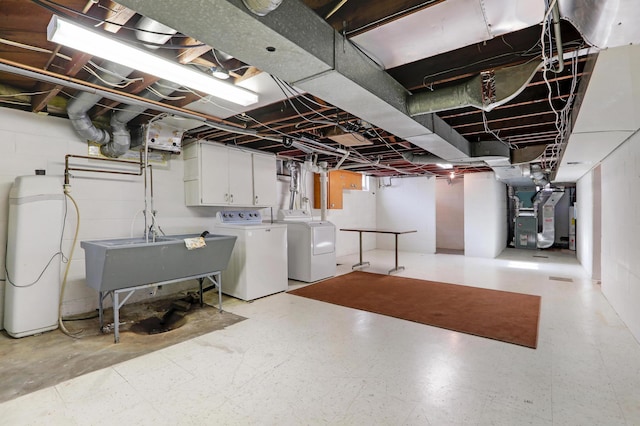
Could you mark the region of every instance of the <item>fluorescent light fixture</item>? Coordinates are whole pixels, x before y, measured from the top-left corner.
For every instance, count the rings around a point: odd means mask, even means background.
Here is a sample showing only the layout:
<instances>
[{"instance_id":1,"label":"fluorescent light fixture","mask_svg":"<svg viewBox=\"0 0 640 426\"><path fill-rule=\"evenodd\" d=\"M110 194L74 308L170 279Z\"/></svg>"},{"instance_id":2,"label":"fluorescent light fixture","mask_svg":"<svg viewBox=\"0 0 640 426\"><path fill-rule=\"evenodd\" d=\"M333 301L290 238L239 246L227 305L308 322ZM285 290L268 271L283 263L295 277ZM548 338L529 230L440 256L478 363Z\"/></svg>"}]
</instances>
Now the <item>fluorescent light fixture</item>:
<instances>
[{"instance_id":1,"label":"fluorescent light fixture","mask_svg":"<svg viewBox=\"0 0 640 426\"><path fill-rule=\"evenodd\" d=\"M220 80L149 52L143 49L128 45L115 39L78 25L71 21L54 15L47 28L47 36L48 40L155 76L211 95L243 106L247 106L258 102L258 95L248 90Z\"/></svg>"},{"instance_id":2,"label":"fluorescent light fixture","mask_svg":"<svg viewBox=\"0 0 640 426\"><path fill-rule=\"evenodd\" d=\"M437 166L443 169L452 169L453 167L453 165L448 163L436 163Z\"/></svg>"}]
</instances>

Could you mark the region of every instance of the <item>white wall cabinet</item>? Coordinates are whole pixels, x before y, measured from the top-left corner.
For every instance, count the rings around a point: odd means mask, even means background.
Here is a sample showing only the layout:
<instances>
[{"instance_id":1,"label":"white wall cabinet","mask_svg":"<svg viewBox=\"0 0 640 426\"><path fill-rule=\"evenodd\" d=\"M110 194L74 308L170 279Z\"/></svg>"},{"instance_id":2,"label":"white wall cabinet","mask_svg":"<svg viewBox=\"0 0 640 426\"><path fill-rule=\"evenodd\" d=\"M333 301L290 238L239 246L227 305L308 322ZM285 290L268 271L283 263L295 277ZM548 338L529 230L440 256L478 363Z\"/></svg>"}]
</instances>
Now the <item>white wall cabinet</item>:
<instances>
[{"instance_id":1,"label":"white wall cabinet","mask_svg":"<svg viewBox=\"0 0 640 426\"><path fill-rule=\"evenodd\" d=\"M271 155L267 155L256 153L252 153L253 179L253 193L254 197L253 202L253 206L275 206L277 203L277 167L275 158Z\"/></svg>"},{"instance_id":2,"label":"white wall cabinet","mask_svg":"<svg viewBox=\"0 0 640 426\"><path fill-rule=\"evenodd\" d=\"M184 150L184 162L185 200L187 206L223 206L254 207L275 205L277 201L276 177L276 160L274 155L252 152L222 145L214 142L198 141L186 146Z\"/></svg>"}]
</instances>

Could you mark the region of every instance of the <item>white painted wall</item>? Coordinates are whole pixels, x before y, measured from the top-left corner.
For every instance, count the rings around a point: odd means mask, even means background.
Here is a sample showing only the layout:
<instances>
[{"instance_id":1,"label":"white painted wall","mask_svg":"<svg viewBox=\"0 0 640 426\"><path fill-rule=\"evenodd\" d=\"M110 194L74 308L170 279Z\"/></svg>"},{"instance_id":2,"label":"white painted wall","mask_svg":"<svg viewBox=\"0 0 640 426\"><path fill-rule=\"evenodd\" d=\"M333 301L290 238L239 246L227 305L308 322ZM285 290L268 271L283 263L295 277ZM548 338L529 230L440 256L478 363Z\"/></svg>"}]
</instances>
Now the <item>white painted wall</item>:
<instances>
[{"instance_id":1,"label":"white painted wall","mask_svg":"<svg viewBox=\"0 0 640 426\"><path fill-rule=\"evenodd\" d=\"M464 174L464 220L465 256L492 258L498 256L506 247L506 243L508 230L507 225L507 202L506 185L496 180L493 172L485 172L481 173Z\"/></svg>"},{"instance_id":2,"label":"white painted wall","mask_svg":"<svg viewBox=\"0 0 640 426\"><path fill-rule=\"evenodd\" d=\"M399 236L398 245L400 251L406 251L424 253L435 253L436 244L436 211L435 207L436 191L436 178L412 177L410 178L394 178L380 180L386 184L391 182L391 186L382 186L378 189L377 202L377 227L381 229L406 230L414 229L418 232ZM395 240L393 236L380 234L377 238L377 248L393 250L395 246Z\"/></svg>"},{"instance_id":3,"label":"white painted wall","mask_svg":"<svg viewBox=\"0 0 640 426\"><path fill-rule=\"evenodd\" d=\"M576 182L576 204L577 208L576 233L576 257L591 278L593 271L593 231L593 173L591 170Z\"/></svg>"},{"instance_id":4,"label":"white painted wall","mask_svg":"<svg viewBox=\"0 0 640 426\"><path fill-rule=\"evenodd\" d=\"M602 199L601 220L602 237L601 242L601 271L602 291L629 329L640 342L640 261L640 210L640 198L637 193L640 186L640 134L637 132L601 163L601 195Z\"/></svg>"},{"instance_id":5,"label":"white painted wall","mask_svg":"<svg viewBox=\"0 0 640 426\"><path fill-rule=\"evenodd\" d=\"M444 249L464 250L464 179L438 179L436 182L436 247Z\"/></svg>"}]
</instances>

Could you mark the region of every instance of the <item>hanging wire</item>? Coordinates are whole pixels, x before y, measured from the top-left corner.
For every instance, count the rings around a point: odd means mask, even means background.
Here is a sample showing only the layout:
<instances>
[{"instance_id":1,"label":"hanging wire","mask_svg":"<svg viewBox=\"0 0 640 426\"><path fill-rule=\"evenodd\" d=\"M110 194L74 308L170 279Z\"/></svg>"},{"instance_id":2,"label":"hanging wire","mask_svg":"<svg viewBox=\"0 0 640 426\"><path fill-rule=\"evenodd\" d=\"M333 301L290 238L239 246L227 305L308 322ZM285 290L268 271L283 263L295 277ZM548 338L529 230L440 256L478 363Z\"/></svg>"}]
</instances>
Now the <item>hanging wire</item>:
<instances>
[{"instance_id":1,"label":"hanging wire","mask_svg":"<svg viewBox=\"0 0 640 426\"><path fill-rule=\"evenodd\" d=\"M111 75L120 79L121 83L114 83L107 81L95 71L90 67L86 65L82 68L99 80L104 84L108 86L119 88L124 88L130 85L135 82L144 81L144 78L140 77L136 78L128 78L115 73L98 65L92 61L88 61L88 65L89 64L104 73Z\"/></svg>"},{"instance_id":2,"label":"hanging wire","mask_svg":"<svg viewBox=\"0 0 640 426\"><path fill-rule=\"evenodd\" d=\"M548 4L542 25L542 29L540 39L543 63L543 78L548 91L547 100L550 107L555 117L556 136L553 144L546 149L543 155L543 167L551 169L555 168L563 145L568 137L571 107L574 100L577 87L577 60L578 50L575 50L571 62L572 76L571 85L568 97L563 108L558 110L553 102L553 90L548 77L548 72L553 71L550 66L550 61L553 54L553 45L550 26L551 14L553 8L558 0L553 0ZM545 39L549 40L548 47L549 51L547 54ZM556 81L556 90L560 93L559 83ZM564 60L560 56L557 60Z\"/></svg>"},{"instance_id":3,"label":"hanging wire","mask_svg":"<svg viewBox=\"0 0 640 426\"><path fill-rule=\"evenodd\" d=\"M285 96L286 98L286 102L288 102L300 118L308 122L315 124L337 125L337 122L331 121L327 117L307 106L309 110L325 118L325 120L313 120L309 119L302 114L295 105L289 97L287 92L281 84L279 79L277 77L271 76L274 81L278 86Z\"/></svg>"},{"instance_id":4,"label":"hanging wire","mask_svg":"<svg viewBox=\"0 0 640 426\"><path fill-rule=\"evenodd\" d=\"M51 0L31 0L31 2L48 10L55 14L60 14L60 9L96 22L95 27L107 24L131 31L143 32L151 34L169 36L181 38L188 38L188 36L180 34L171 34L141 29L102 19L96 18L88 14L61 4ZM199 48L207 45L203 43L188 45L173 45L161 44L145 41L140 41L131 39L133 40L127 40L127 42L139 45L151 45L161 49L176 50L195 48ZM70 19L77 19L67 15L64 16ZM56 6L52 8L50 5Z\"/></svg>"},{"instance_id":5,"label":"hanging wire","mask_svg":"<svg viewBox=\"0 0 640 426\"><path fill-rule=\"evenodd\" d=\"M186 96L173 96L165 95L161 93L156 89L151 86L149 86L145 89L151 92L160 98L166 100L174 101L175 100L181 100L186 98Z\"/></svg>"}]
</instances>

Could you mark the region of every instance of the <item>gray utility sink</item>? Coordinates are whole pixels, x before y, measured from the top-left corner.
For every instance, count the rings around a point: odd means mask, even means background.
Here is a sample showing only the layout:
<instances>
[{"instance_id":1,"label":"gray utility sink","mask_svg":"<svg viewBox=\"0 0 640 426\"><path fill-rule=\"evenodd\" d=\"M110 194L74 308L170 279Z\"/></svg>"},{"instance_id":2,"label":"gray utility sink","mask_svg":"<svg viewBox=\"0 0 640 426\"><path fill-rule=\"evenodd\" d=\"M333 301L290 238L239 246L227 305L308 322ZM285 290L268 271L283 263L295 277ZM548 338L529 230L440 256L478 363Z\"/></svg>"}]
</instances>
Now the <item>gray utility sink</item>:
<instances>
[{"instance_id":1,"label":"gray utility sink","mask_svg":"<svg viewBox=\"0 0 640 426\"><path fill-rule=\"evenodd\" d=\"M206 246L190 250L185 245L185 239L200 237L199 233L158 237L155 242L146 242L144 238L132 238L90 241L82 241L81 246L85 251L86 279L87 285L103 293L121 289L203 275L211 274L226 269L236 240L234 236L208 234L205 238Z\"/></svg>"}]
</instances>

